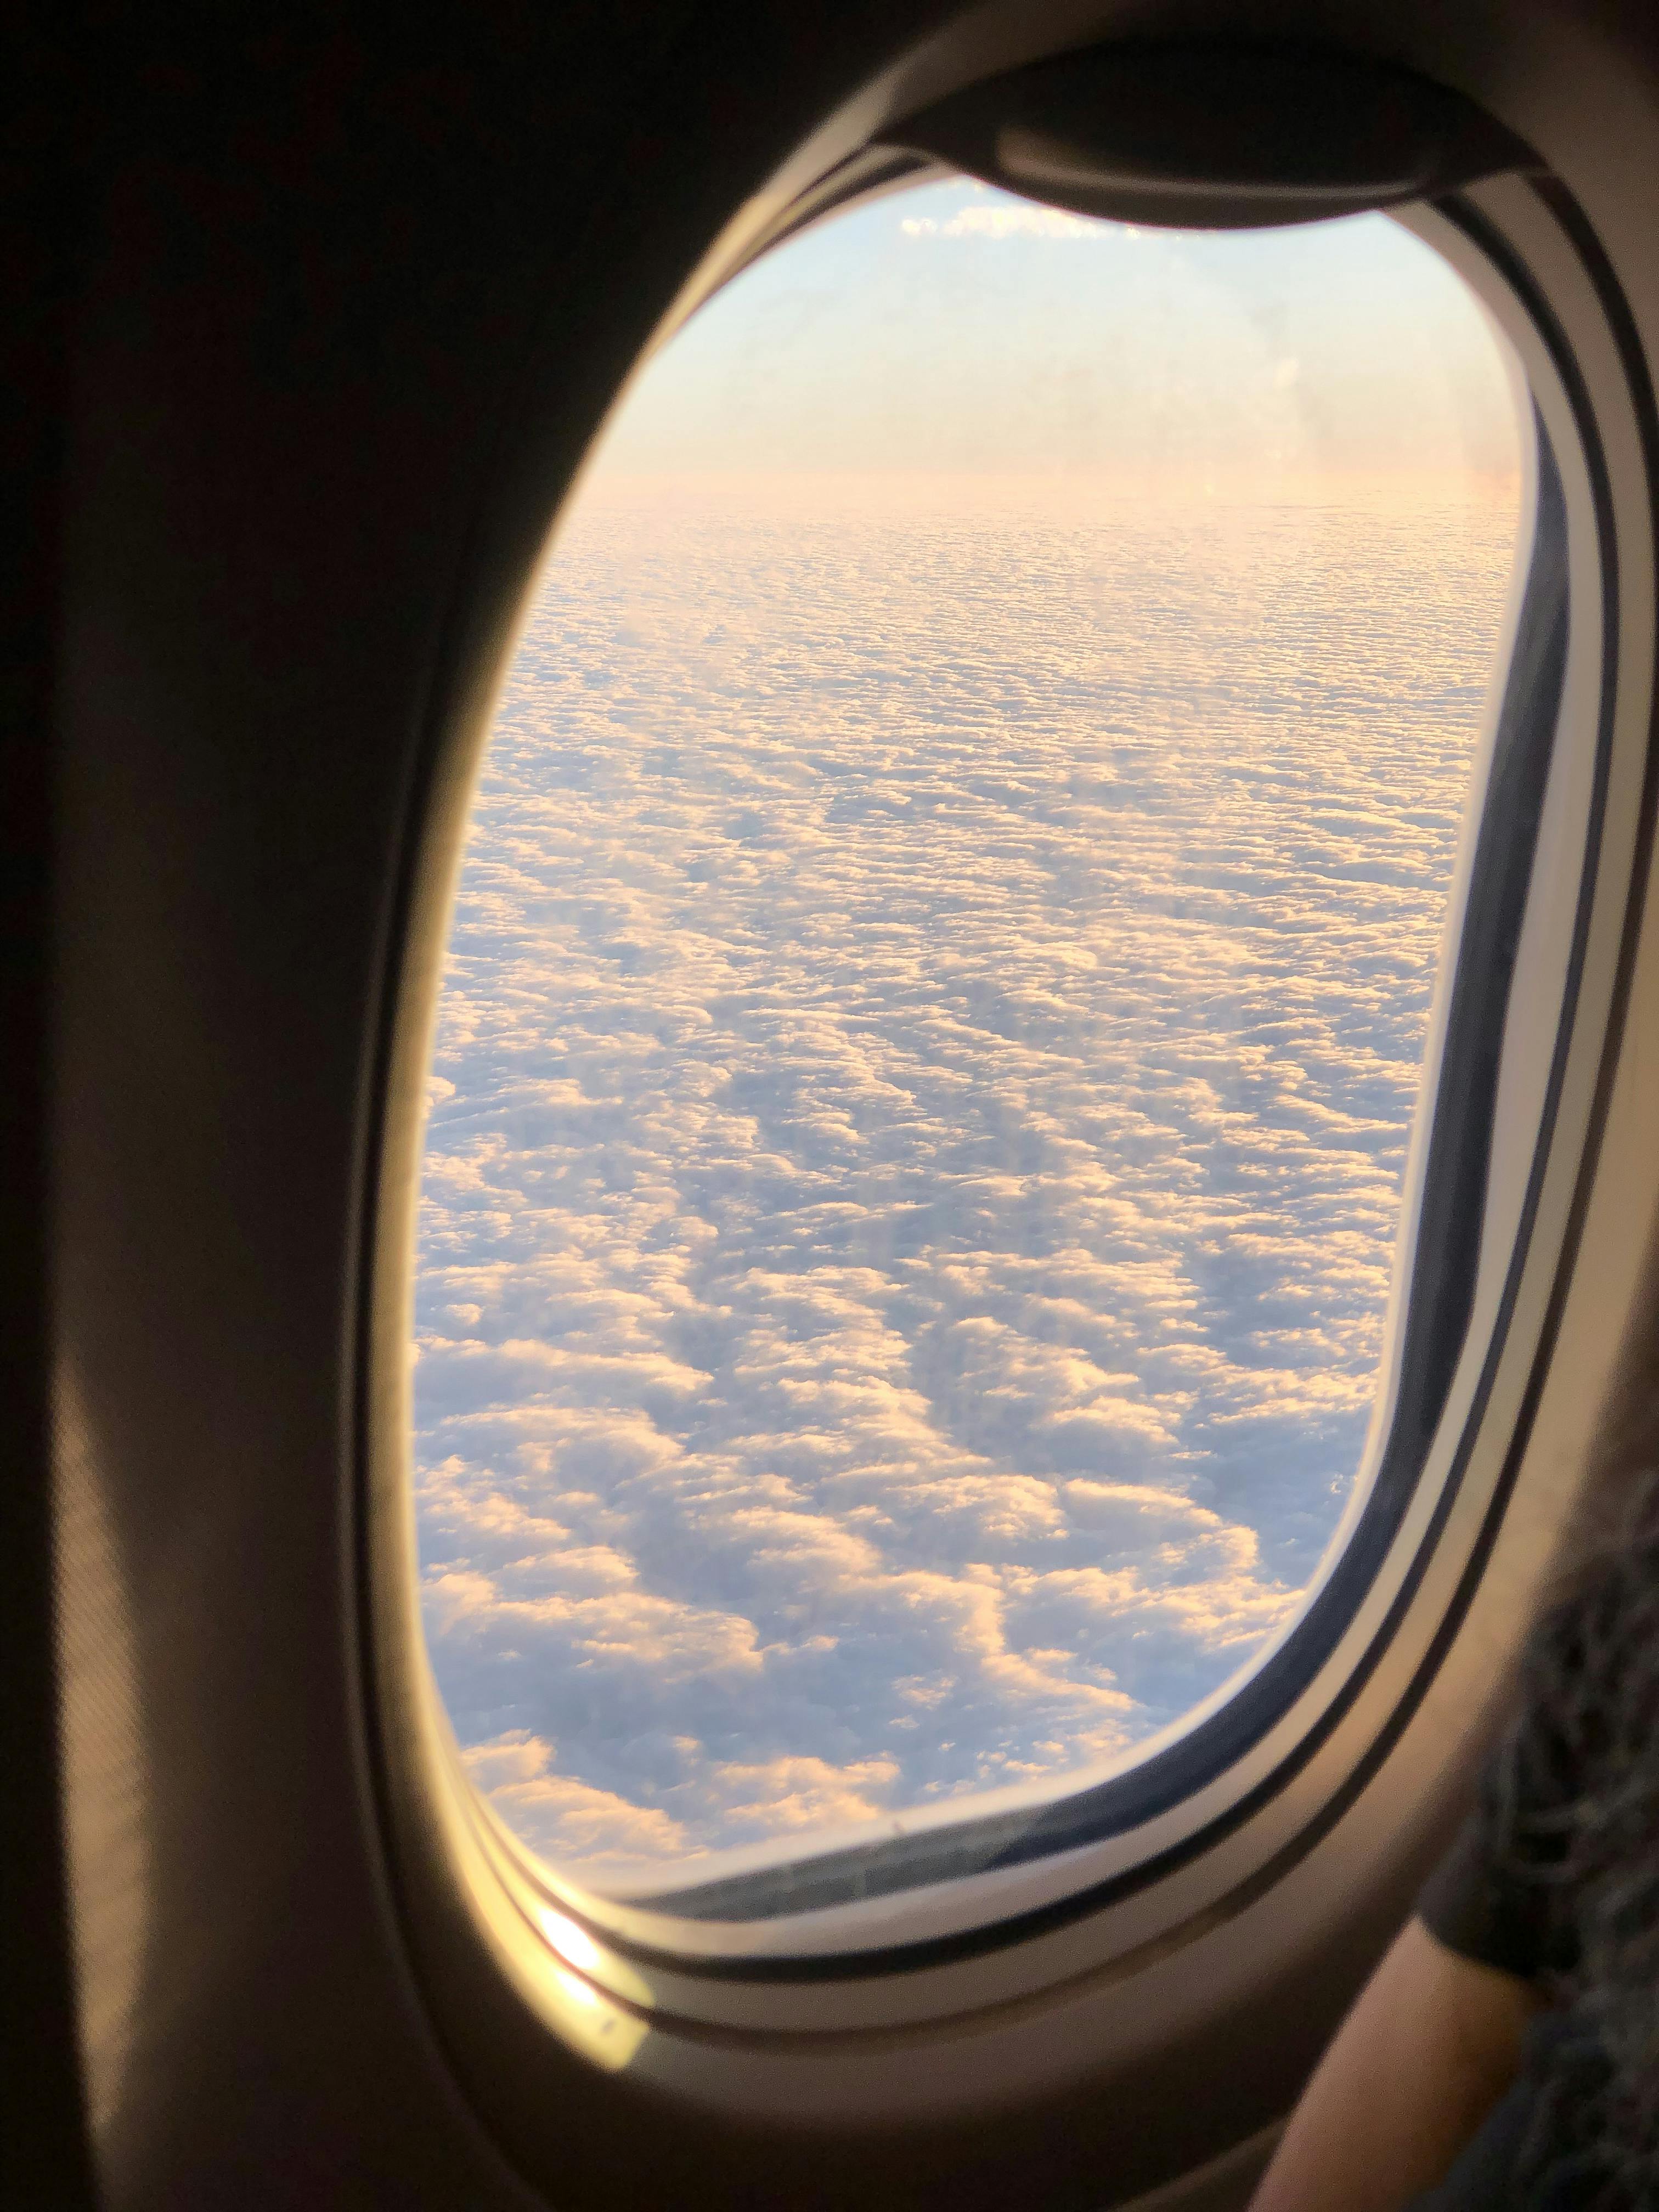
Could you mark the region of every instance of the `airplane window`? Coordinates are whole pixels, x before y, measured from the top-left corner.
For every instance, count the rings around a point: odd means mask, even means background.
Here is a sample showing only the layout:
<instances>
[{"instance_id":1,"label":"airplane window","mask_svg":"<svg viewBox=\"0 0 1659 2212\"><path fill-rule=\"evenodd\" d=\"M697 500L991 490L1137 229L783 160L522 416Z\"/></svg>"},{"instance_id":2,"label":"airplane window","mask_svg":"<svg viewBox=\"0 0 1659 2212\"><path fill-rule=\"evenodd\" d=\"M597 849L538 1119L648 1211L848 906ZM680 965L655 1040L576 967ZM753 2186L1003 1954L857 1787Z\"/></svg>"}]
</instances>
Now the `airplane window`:
<instances>
[{"instance_id":1,"label":"airplane window","mask_svg":"<svg viewBox=\"0 0 1659 2212\"><path fill-rule=\"evenodd\" d=\"M1503 349L1469 293L1432 251L1383 216L1213 236L1094 223L957 180L882 198L799 235L722 291L634 380L555 538L498 708L465 847L437 1024L424 1159L413 1394L422 1595L431 1661L469 1771L510 1826L558 1869L600 1892L641 1897L975 1812L1056 1797L1144 1757L1283 1638L1358 1514L1386 1425L1376 1418L1413 1129L1470 823L1522 507L1522 419Z\"/></svg>"}]
</instances>

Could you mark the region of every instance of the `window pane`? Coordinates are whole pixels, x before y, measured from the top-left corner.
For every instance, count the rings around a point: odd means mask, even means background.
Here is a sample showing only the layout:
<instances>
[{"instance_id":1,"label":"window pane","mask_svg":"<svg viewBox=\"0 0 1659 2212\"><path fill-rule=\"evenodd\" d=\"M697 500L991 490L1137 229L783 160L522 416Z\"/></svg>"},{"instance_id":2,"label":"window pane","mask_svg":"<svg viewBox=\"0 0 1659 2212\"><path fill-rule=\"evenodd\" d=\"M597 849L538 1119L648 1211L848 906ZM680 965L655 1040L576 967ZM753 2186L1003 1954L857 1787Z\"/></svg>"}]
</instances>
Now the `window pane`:
<instances>
[{"instance_id":1,"label":"window pane","mask_svg":"<svg viewBox=\"0 0 1659 2212\"><path fill-rule=\"evenodd\" d=\"M732 1846L790 1855L1006 1790L1073 1787L1182 1718L1291 1620L1362 1468L1446 902L1516 544L1519 437L1509 376L1480 310L1432 253L1379 216L1273 234L1196 236L1086 223L961 183L889 198L799 239L727 289L640 378L541 578L496 719L469 836L440 1013L420 1229L415 1411L423 1592L435 1673L475 1778L530 1844L591 1884L639 1893L712 1873Z\"/></svg>"}]
</instances>

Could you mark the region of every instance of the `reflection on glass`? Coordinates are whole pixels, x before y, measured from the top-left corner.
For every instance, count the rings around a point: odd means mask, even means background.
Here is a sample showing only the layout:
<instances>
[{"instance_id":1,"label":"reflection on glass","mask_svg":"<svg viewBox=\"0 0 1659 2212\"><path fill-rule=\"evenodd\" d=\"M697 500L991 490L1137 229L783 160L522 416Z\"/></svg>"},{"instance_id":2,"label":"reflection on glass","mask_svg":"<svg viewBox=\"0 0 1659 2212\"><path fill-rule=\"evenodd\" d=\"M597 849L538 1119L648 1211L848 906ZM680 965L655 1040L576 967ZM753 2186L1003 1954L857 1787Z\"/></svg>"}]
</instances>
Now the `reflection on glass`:
<instances>
[{"instance_id":1,"label":"reflection on glass","mask_svg":"<svg viewBox=\"0 0 1659 2212\"><path fill-rule=\"evenodd\" d=\"M586 1881L635 1893L705 1875L735 1845L787 1855L1017 1784L1051 1790L1123 1755L1215 1689L1292 1615L1354 1483L1370 1415L1437 955L1518 527L1516 410L1496 342L1456 278L1384 219L1212 238L1092 225L961 184L889 199L803 237L722 294L638 380L541 579L495 725L466 850L438 1026L419 1244L415 1419L424 1601L435 1673L475 1778L529 1843Z\"/></svg>"}]
</instances>

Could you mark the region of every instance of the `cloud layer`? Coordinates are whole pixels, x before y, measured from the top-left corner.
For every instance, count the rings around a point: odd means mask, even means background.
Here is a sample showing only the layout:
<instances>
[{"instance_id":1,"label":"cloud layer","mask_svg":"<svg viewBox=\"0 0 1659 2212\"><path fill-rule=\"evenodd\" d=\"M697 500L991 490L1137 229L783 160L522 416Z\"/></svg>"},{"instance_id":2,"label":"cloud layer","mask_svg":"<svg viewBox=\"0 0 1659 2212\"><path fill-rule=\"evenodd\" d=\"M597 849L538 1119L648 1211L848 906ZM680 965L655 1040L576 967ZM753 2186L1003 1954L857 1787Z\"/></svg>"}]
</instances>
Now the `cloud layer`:
<instances>
[{"instance_id":1,"label":"cloud layer","mask_svg":"<svg viewBox=\"0 0 1659 2212\"><path fill-rule=\"evenodd\" d=\"M795 1839L995 1787L1076 1773L1178 1717L1289 1616L1341 1510L1366 1427L1443 902L1510 556L1514 507L1504 500L1042 507L1036 497L854 504L617 488L588 501L546 575L498 718L471 833L441 1008L421 1227L416 1406L424 1593L434 1667L478 1780L533 1845L596 1880L635 1882L728 1844Z\"/></svg>"},{"instance_id":2,"label":"cloud layer","mask_svg":"<svg viewBox=\"0 0 1659 2212\"><path fill-rule=\"evenodd\" d=\"M910 216L901 219L901 234L906 237L984 238L999 240L1033 237L1101 242L1112 235L1109 227L1054 208L996 194L944 216Z\"/></svg>"}]
</instances>

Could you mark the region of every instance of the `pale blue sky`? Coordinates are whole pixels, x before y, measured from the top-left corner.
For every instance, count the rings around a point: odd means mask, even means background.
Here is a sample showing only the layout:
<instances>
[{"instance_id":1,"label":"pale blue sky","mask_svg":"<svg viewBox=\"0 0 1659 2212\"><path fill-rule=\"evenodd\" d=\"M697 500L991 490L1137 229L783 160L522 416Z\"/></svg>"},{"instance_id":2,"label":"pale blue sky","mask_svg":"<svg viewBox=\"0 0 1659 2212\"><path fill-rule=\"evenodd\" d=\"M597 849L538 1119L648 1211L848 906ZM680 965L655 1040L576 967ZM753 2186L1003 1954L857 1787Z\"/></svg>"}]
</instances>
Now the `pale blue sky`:
<instances>
[{"instance_id":1,"label":"pale blue sky","mask_svg":"<svg viewBox=\"0 0 1659 2212\"><path fill-rule=\"evenodd\" d=\"M963 181L890 196L781 246L718 295L640 376L614 422L600 459L605 473L944 471L976 473L1449 469L1506 472L1516 464L1514 408L1497 340L1462 282L1428 248L1381 215L1265 232L1204 234L1087 223Z\"/></svg>"}]
</instances>

